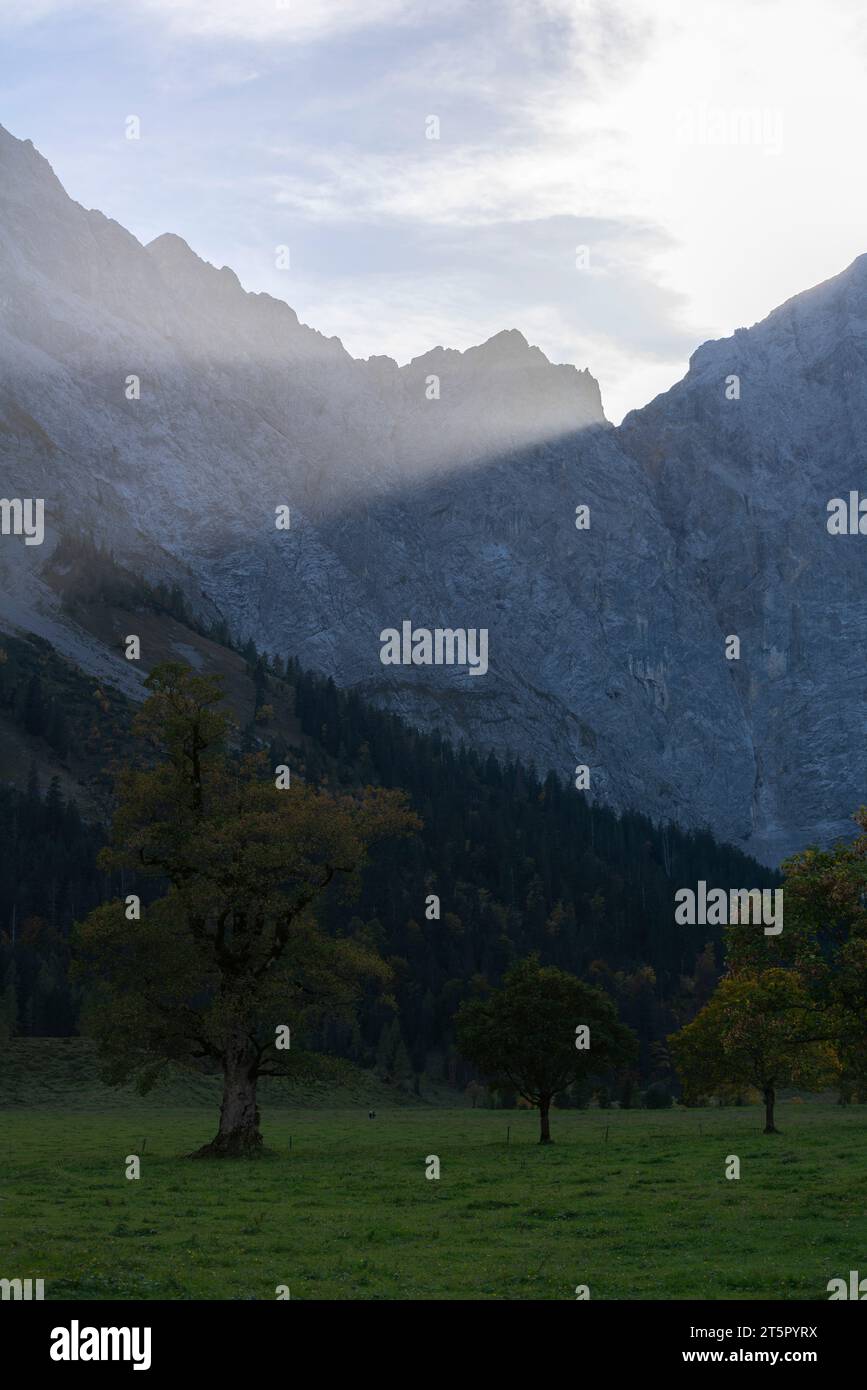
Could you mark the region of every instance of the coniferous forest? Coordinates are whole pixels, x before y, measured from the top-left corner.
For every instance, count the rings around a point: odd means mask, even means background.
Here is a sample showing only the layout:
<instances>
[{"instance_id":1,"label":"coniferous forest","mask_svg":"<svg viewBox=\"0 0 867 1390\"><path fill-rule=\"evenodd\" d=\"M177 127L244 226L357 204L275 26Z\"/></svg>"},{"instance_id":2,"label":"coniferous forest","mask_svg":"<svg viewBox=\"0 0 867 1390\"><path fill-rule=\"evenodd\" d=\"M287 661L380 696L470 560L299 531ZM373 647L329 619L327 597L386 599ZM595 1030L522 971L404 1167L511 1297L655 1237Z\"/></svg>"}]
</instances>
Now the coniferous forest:
<instances>
[{"instance_id":1,"label":"coniferous forest","mask_svg":"<svg viewBox=\"0 0 867 1390\"><path fill-rule=\"evenodd\" d=\"M606 990L640 1041L639 1067L625 1089L673 1081L663 1039L707 1002L722 963L720 929L685 932L673 922L674 887L704 879L720 887L773 884L774 874L706 833L690 833L594 805L567 781L515 762L506 763L416 729L293 661L265 656L248 643L241 653L253 692L254 717L239 731L239 748L267 747L272 765L286 759L297 777L341 791L370 784L404 789L424 828L374 851L355 900L329 895L322 912L330 931L358 936L387 961L394 975L394 1005L370 998L353 1024L330 1024L308 1042L318 1050L344 1057L402 1088L418 1090L431 1083L464 1089L475 1078L455 1047L454 1016L462 1001L499 982L510 965L531 953ZM57 777L41 788L34 768L27 789L0 788L0 962L3 1029L9 1036L68 1035L77 1032L81 1001L68 973L72 926L105 897L128 891L155 892L152 884L119 883L95 866L104 827L83 817L74 799L63 797ZM85 738L92 713L82 682L45 644L8 639L0 672L0 703L29 734L62 754L70 739ZM113 692L108 717L99 718L111 755L130 751L132 707ZM292 743L277 732L264 742L254 715L276 701L288 701L303 738ZM141 601L162 612L160 597L142 589Z\"/></svg>"}]
</instances>

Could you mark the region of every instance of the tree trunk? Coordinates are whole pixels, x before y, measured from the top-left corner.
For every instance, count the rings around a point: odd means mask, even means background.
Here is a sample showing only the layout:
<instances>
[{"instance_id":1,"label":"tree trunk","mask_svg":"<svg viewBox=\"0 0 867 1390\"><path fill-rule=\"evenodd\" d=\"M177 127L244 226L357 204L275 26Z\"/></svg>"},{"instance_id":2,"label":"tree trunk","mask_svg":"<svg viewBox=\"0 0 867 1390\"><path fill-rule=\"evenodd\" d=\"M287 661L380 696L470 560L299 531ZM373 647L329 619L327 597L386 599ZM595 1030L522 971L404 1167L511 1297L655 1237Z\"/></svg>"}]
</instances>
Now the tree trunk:
<instances>
[{"instance_id":1,"label":"tree trunk","mask_svg":"<svg viewBox=\"0 0 867 1390\"><path fill-rule=\"evenodd\" d=\"M539 1107L540 1115L540 1144L548 1144L553 1142L550 1137L549 1112L551 1097L547 1095L540 1097Z\"/></svg>"},{"instance_id":2,"label":"tree trunk","mask_svg":"<svg viewBox=\"0 0 867 1390\"><path fill-rule=\"evenodd\" d=\"M773 1086L766 1086L764 1089L764 1098L766 1117L766 1122L764 1132L766 1134L778 1134L779 1132L776 1128L774 1122L775 1090Z\"/></svg>"},{"instance_id":3,"label":"tree trunk","mask_svg":"<svg viewBox=\"0 0 867 1390\"><path fill-rule=\"evenodd\" d=\"M218 1132L214 1139L193 1154L197 1158L224 1157L250 1158L259 1156L262 1151L262 1138L259 1127L260 1115L257 1106L257 1054L248 1043L235 1042L229 1046L223 1059L223 1094Z\"/></svg>"}]
</instances>

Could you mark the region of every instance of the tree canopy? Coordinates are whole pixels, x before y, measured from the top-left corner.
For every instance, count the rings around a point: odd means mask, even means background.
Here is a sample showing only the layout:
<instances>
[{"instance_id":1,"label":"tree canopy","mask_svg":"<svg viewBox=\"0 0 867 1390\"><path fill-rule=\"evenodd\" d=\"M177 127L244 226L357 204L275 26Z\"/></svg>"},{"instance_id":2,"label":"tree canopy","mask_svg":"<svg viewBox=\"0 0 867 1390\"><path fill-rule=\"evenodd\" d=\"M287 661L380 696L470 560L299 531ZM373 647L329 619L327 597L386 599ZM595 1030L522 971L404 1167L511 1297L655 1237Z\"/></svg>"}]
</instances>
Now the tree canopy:
<instances>
[{"instance_id":1,"label":"tree canopy","mask_svg":"<svg viewBox=\"0 0 867 1390\"><path fill-rule=\"evenodd\" d=\"M540 1143L550 1143L549 1111L552 1097L572 1083L629 1063L638 1051L634 1034L619 1021L613 1004L606 994L556 967L542 967L536 954L513 966L505 975L502 987L484 997L462 1003L456 1022L459 1049L494 1085L511 1087L540 1111Z\"/></svg>"},{"instance_id":2,"label":"tree canopy","mask_svg":"<svg viewBox=\"0 0 867 1390\"><path fill-rule=\"evenodd\" d=\"M111 841L99 856L104 869L131 868L158 881L158 895L141 908L117 898L92 911L78 932L78 969L90 986L89 1026L98 1038L110 1080L136 1079L146 1089L167 1064L216 1064L223 1070L224 1090L219 1134L203 1154L255 1153L261 1145L255 1087L259 1077L287 1070L292 1040L324 1014L347 1013L365 987L386 988L389 971L375 953L346 934L323 931L313 909L336 878L353 887L371 844L419 825L400 792L373 789L339 797L296 781L280 789L262 755L237 756L229 748L230 727L218 683L173 663L156 668L147 680L150 695L137 721L137 732L151 748L151 765L120 772ZM276 1045L280 1029L290 1046Z\"/></svg>"},{"instance_id":3,"label":"tree canopy","mask_svg":"<svg viewBox=\"0 0 867 1390\"><path fill-rule=\"evenodd\" d=\"M776 1133L774 1111L777 1090L784 1085L818 1089L833 1082L838 1069L837 1056L829 1041L816 1040L817 1016L810 994L797 971L771 967L763 971L743 971L723 979L710 1001L681 1032L669 1038L669 1046L683 1084L685 1100L697 1103L708 1096L752 1086L761 1091L766 1111L765 1133Z\"/></svg>"}]
</instances>

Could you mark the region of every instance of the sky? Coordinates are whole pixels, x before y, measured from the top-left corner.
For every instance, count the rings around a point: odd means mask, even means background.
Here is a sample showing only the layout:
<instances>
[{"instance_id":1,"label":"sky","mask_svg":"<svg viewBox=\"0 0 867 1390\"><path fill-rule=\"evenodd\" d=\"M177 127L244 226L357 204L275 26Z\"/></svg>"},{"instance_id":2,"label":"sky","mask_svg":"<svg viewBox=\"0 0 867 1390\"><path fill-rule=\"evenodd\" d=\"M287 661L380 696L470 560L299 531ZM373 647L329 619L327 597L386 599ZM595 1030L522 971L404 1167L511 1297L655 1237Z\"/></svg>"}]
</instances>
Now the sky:
<instances>
[{"instance_id":1,"label":"sky","mask_svg":"<svg viewBox=\"0 0 867 1390\"><path fill-rule=\"evenodd\" d=\"M360 357L385 353L402 363L438 345L463 349L515 327L554 360L588 368L600 382L607 417L615 422L681 378L697 345L755 322L790 296L839 272L867 248L863 137L867 124L867 6L860 0L558 0L0 0L0 124L40 148L73 198L118 220L144 242L171 230L207 260L234 268L245 287L285 298L304 320Z\"/></svg>"}]
</instances>

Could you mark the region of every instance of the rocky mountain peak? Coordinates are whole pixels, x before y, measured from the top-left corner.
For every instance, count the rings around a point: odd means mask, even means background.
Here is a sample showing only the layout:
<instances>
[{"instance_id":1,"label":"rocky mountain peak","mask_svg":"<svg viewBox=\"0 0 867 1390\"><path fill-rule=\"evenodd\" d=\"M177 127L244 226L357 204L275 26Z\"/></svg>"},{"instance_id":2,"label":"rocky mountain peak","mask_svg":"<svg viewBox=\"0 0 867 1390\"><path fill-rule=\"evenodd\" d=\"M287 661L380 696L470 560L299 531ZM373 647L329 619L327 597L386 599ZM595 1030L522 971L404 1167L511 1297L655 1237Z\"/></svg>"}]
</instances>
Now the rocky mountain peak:
<instances>
[{"instance_id":1,"label":"rocky mountain peak","mask_svg":"<svg viewBox=\"0 0 867 1390\"><path fill-rule=\"evenodd\" d=\"M852 730L861 726L863 624L867 610L861 535L829 535L827 501L860 487L867 442L867 255L830 280L780 306L760 324L699 348L684 379L615 429L604 425L599 386L587 370L552 362L513 327L464 352L439 346L399 368L387 357L355 361L339 342L303 324L284 301L246 291L231 270L210 265L172 233L143 246L118 224L71 201L34 147L0 130L0 375L4 381L0 457L4 495L45 498L46 528L92 531L152 581L184 583L195 602L205 594L238 634L328 673L415 722L508 757L515 752L565 777L586 764L594 798L688 826L706 826L770 862L807 842L841 835L863 794L864 760L852 752ZM377 634L406 620L489 632L490 663L483 680L453 668L383 666ZM40 553L0 543L0 625L29 626L83 651L39 578ZM291 507L290 531L272 527L277 504ZM725 657L731 634L741 643L737 661ZM589 509L590 526L576 528L578 506Z\"/></svg>"}]
</instances>

